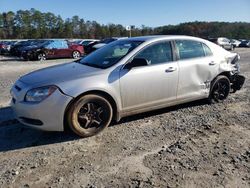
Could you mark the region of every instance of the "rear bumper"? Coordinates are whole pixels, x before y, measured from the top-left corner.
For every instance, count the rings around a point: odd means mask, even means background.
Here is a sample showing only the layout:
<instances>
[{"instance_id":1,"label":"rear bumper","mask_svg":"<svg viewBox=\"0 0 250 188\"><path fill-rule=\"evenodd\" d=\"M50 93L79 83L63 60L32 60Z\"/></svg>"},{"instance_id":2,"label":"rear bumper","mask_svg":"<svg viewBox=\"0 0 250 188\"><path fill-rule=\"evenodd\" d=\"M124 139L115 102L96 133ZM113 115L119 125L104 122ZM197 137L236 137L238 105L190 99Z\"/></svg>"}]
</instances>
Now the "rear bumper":
<instances>
[{"instance_id":1,"label":"rear bumper","mask_svg":"<svg viewBox=\"0 0 250 188\"><path fill-rule=\"evenodd\" d=\"M241 75L237 74L236 74L232 76L231 79L231 83L232 83L231 87L233 91L233 92L237 92L236 91L241 89L244 84L245 80L245 77Z\"/></svg>"}]
</instances>

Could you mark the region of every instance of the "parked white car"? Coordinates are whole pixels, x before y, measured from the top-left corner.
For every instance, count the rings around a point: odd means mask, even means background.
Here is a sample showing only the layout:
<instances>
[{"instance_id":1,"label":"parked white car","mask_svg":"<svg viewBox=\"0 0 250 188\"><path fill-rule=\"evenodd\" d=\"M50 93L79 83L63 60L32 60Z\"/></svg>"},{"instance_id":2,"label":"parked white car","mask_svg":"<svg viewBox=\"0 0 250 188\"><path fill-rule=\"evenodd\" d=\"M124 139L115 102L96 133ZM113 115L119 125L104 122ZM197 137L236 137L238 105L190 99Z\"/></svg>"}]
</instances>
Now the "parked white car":
<instances>
[{"instance_id":1,"label":"parked white car","mask_svg":"<svg viewBox=\"0 0 250 188\"><path fill-rule=\"evenodd\" d=\"M222 37L218 37L220 38L212 38L208 39L212 42L213 42L218 45L224 48L224 49L233 51L234 50L234 46L230 41L228 38Z\"/></svg>"},{"instance_id":2,"label":"parked white car","mask_svg":"<svg viewBox=\"0 0 250 188\"><path fill-rule=\"evenodd\" d=\"M234 48L236 47L240 47L239 46L241 42L241 41L235 39L231 39L230 42L232 45L233 43Z\"/></svg>"}]
</instances>

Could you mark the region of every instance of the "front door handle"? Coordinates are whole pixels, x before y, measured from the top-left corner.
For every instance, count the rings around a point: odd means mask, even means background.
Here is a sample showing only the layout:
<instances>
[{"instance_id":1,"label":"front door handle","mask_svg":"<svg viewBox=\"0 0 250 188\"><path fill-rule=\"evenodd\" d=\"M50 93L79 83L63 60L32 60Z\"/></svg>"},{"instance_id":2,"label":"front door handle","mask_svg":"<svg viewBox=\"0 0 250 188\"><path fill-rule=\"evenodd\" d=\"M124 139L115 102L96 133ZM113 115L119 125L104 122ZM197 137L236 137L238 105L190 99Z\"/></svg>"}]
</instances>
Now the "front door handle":
<instances>
[{"instance_id":1,"label":"front door handle","mask_svg":"<svg viewBox=\"0 0 250 188\"><path fill-rule=\"evenodd\" d=\"M208 64L211 66L215 65L216 63L213 61L212 61Z\"/></svg>"},{"instance_id":2,"label":"front door handle","mask_svg":"<svg viewBox=\"0 0 250 188\"><path fill-rule=\"evenodd\" d=\"M177 70L178 69L174 67L170 67L165 70L166 73L173 72Z\"/></svg>"}]
</instances>

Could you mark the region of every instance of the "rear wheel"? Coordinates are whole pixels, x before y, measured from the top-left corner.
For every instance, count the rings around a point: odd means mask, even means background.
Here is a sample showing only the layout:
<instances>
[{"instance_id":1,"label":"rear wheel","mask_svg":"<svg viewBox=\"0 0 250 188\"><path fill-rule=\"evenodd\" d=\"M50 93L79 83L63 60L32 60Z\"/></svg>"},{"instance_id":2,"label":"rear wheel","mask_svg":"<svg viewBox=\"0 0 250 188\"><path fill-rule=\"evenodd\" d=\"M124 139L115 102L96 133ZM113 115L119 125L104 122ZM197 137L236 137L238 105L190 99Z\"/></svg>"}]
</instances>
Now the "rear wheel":
<instances>
[{"instance_id":1,"label":"rear wheel","mask_svg":"<svg viewBox=\"0 0 250 188\"><path fill-rule=\"evenodd\" d=\"M222 75L220 76L218 76L213 82L211 86L210 94L209 99L210 102L212 103L216 103L223 102L228 96L230 92L230 81L226 76Z\"/></svg>"},{"instance_id":2,"label":"rear wheel","mask_svg":"<svg viewBox=\"0 0 250 188\"><path fill-rule=\"evenodd\" d=\"M76 59L80 58L80 52L78 51L74 51L72 52L72 56L75 60Z\"/></svg>"},{"instance_id":3,"label":"rear wheel","mask_svg":"<svg viewBox=\"0 0 250 188\"><path fill-rule=\"evenodd\" d=\"M46 56L45 53L39 53L37 57L38 60L41 61L45 61L46 60Z\"/></svg>"},{"instance_id":4,"label":"rear wheel","mask_svg":"<svg viewBox=\"0 0 250 188\"><path fill-rule=\"evenodd\" d=\"M71 106L68 112L67 117L68 123L71 130L77 134L82 137L87 137L92 136L97 134L106 128L110 123L112 119L113 112L111 104L104 98L100 96L96 95L86 95L82 97L81 97L74 102Z\"/></svg>"}]
</instances>

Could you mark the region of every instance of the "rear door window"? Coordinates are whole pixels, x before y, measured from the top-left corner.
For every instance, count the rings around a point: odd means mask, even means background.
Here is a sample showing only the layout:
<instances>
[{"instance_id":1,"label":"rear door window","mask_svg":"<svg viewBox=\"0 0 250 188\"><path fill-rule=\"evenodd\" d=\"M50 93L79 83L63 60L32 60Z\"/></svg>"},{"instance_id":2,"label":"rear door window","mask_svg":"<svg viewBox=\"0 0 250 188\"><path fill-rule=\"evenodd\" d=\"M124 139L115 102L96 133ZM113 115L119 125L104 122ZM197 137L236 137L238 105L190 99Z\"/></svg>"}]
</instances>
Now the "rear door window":
<instances>
[{"instance_id":1,"label":"rear door window","mask_svg":"<svg viewBox=\"0 0 250 188\"><path fill-rule=\"evenodd\" d=\"M181 60L186 59L196 58L205 57L205 53L203 48L203 44L201 42L189 40L177 40L176 43L177 48L179 55L179 56Z\"/></svg>"}]
</instances>

